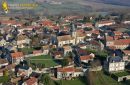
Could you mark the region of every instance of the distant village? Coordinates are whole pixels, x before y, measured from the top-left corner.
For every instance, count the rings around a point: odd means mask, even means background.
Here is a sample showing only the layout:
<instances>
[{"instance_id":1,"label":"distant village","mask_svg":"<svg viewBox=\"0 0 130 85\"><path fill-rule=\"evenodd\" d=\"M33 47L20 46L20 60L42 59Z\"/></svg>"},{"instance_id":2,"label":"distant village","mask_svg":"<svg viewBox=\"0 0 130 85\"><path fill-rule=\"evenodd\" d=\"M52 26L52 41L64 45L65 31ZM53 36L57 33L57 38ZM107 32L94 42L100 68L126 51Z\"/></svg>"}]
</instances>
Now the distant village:
<instances>
[{"instance_id":1,"label":"distant village","mask_svg":"<svg viewBox=\"0 0 130 85\"><path fill-rule=\"evenodd\" d=\"M91 80L92 75L88 75L92 72L104 72L110 77L118 82L126 81L130 79L130 17L123 17L123 15L93 16L77 16L71 15L69 16L40 16L28 17L18 16L14 17L0 16L0 81L1 85L53 85L50 81L73 80L79 77L83 77L87 80ZM64 85L59 83L56 85Z\"/></svg>"}]
</instances>

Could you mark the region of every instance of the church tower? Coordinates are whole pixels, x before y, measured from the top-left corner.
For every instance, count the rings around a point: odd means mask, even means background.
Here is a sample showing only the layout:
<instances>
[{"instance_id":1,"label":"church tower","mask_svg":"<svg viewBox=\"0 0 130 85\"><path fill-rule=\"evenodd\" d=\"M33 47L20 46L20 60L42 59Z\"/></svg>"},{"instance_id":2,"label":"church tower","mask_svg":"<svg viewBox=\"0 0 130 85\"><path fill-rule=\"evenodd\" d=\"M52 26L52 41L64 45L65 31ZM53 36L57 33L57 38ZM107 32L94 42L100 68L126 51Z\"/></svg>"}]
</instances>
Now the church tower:
<instances>
[{"instance_id":1,"label":"church tower","mask_svg":"<svg viewBox=\"0 0 130 85\"><path fill-rule=\"evenodd\" d=\"M76 38L76 25L73 23L71 23L71 31L70 29L71 35L72 37Z\"/></svg>"}]
</instances>

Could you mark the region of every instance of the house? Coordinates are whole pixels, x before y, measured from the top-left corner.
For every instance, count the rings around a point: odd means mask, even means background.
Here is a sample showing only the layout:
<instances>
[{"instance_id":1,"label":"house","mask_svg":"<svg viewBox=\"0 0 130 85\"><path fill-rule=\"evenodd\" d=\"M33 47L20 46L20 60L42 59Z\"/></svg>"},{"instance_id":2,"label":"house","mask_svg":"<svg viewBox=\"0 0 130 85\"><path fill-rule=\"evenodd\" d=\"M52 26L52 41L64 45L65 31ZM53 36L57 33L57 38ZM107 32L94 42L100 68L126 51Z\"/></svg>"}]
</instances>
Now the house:
<instances>
[{"instance_id":1,"label":"house","mask_svg":"<svg viewBox=\"0 0 130 85\"><path fill-rule=\"evenodd\" d=\"M77 52L77 57L76 55L77 61L77 63L81 64L82 62L87 63L90 61L94 61L93 60L95 56L93 53L87 52L87 50L82 49L78 49L76 50Z\"/></svg>"},{"instance_id":2,"label":"house","mask_svg":"<svg viewBox=\"0 0 130 85\"><path fill-rule=\"evenodd\" d=\"M89 28L93 28L93 24L91 23L85 23L87 24L82 24L82 28L87 28L85 27Z\"/></svg>"},{"instance_id":3,"label":"house","mask_svg":"<svg viewBox=\"0 0 130 85\"><path fill-rule=\"evenodd\" d=\"M123 54L123 56L122 56L124 61L130 61L130 50L122 50Z\"/></svg>"},{"instance_id":4,"label":"house","mask_svg":"<svg viewBox=\"0 0 130 85\"><path fill-rule=\"evenodd\" d=\"M113 55L114 56L108 56L104 66L104 69L105 67L107 71L111 73L112 72L124 71L125 69L125 63L122 59L121 57Z\"/></svg>"},{"instance_id":5,"label":"house","mask_svg":"<svg viewBox=\"0 0 130 85\"><path fill-rule=\"evenodd\" d=\"M115 21L111 20L107 21L100 21L96 23L96 27L98 27L109 26L115 24Z\"/></svg>"},{"instance_id":6,"label":"house","mask_svg":"<svg viewBox=\"0 0 130 85\"><path fill-rule=\"evenodd\" d=\"M130 56L130 50L123 50L123 53L126 55Z\"/></svg>"},{"instance_id":7,"label":"house","mask_svg":"<svg viewBox=\"0 0 130 85\"><path fill-rule=\"evenodd\" d=\"M16 83L21 80L21 77L17 77L15 78L11 78L11 82L14 83Z\"/></svg>"},{"instance_id":8,"label":"house","mask_svg":"<svg viewBox=\"0 0 130 85\"><path fill-rule=\"evenodd\" d=\"M22 85L38 85L38 79L34 77L32 77L30 78L23 83Z\"/></svg>"},{"instance_id":9,"label":"house","mask_svg":"<svg viewBox=\"0 0 130 85\"><path fill-rule=\"evenodd\" d=\"M5 59L0 59L0 68L8 65L10 63Z\"/></svg>"},{"instance_id":10,"label":"house","mask_svg":"<svg viewBox=\"0 0 130 85\"><path fill-rule=\"evenodd\" d=\"M114 36L121 36L123 33L119 31L114 31L113 34L114 32Z\"/></svg>"},{"instance_id":11,"label":"house","mask_svg":"<svg viewBox=\"0 0 130 85\"><path fill-rule=\"evenodd\" d=\"M19 64L19 62L24 60L24 57L23 52L14 52L16 53L11 53L12 61L14 63Z\"/></svg>"},{"instance_id":12,"label":"house","mask_svg":"<svg viewBox=\"0 0 130 85\"><path fill-rule=\"evenodd\" d=\"M78 47L82 49L86 49L87 47L85 43L80 43L82 44L78 44Z\"/></svg>"},{"instance_id":13,"label":"house","mask_svg":"<svg viewBox=\"0 0 130 85\"><path fill-rule=\"evenodd\" d=\"M62 47L63 45L70 44L75 45L75 38L70 35L65 35L63 36L58 36L57 39L58 43L58 47Z\"/></svg>"},{"instance_id":14,"label":"house","mask_svg":"<svg viewBox=\"0 0 130 85\"><path fill-rule=\"evenodd\" d=\"M81 69L77 69L72 66L68 67L70 66L66 67L61 67L57 68L57 78L60 79L70 79L74 77L77 77L85 75L84 74L82 70Z\"/></svg>"},{"instance_id":15,"label":"house","mask_svg":"<svg viewBox=\"0 0 130 85\"><path fill-rule=\"evenodd\" d=\"M15 20L3 20L2 19L1 24L11 26L9 25L13 26L16 22Z\"/></svg>"},{"instance_id":16,"label":"house","mask_svg":"<svg viewBox=\"0 0 130 85\"><path fill-rule=\"evenodd\" d=\"M17 40L17 46L20 48L22 48L26 45L24 44L28 44L29 46L30 40L26 35L19 34L21 35L18 35Z\"/></svg>"},{"instance_id":17,"label":"house","mask_svg":"<svg viewBox=\"0 0 130 85\"><path fill-rule=\"evenodd\" d=\"M130 24L130 20L126 20L122 22L125 24Z\"/></svg>"},{"instance_id":18,"label":"house","mask_svg":"<svg viewBox=\"0 0 130 85\"><path fill-rule=\"evenodd\" d=\"M46 27L52 27L53 26L53 22L50 20L46 20L48 19L44 20L43 20L39 22L40 25Z\"/></svg>"},{"instance_id":19,"label":"house","mask_svg":"<svg viewBox=\"0 0 130 85\"><path fill-rule=\"evenodd\" d=\"M121 40L116 40L114 41L114 45L116 48L117 49L127 49L125 48L129 47L130 43L130 39L119 39Z\"/></svg>"},{"instance_id":20,"label":"house","mask_svg":"<svg viewBox=\"0 0 130 85\"><path fill-rule=\"evenodd\" d=\"M85 32L76 32L76 35L75 40L76 44L77 44L84 41L84 40L86 36Z\"/></svg>"},{"instance_id":21,"label":"house","mask_svg":"<svg viewBox=\"0 0 130 85\"><path fill-rule=\"evenodd\" d=\"M125 40L126 39L130 38L129 34L127 33L123 33L122 36Z\"/></svg>"},{"instance_id":22,"label":"house","mask_svg":"<svg viewBox=\"0 0 130 85\"><path fill-rule=\"evenodd\" d=\"M96 51L100 50L103 50L104 49L104 45L100 40L99 42L95 40L92 40L88 42L86 46L88 48L94 50L98 50Z\"/></svg>"},{"instance_id":23,"label":"house","mask_svg":"<svg viewBox=\"0 0 130 85\"><path fill-rule=\"evenodd\" d=\"M88 63L88 62L93 60L94 56L90 55L86 55L84 56L80 56L80 61L84 63Z\"/></svg>"},{"instance_id":24,"label":"house","mask_svg":"<svg viewBox=\"0 0 130 85\"><path fill-rule=\"evenodd\" d=\"M106 46L112 46L116 48L117 49L127 49L125 48L129 47L130 41L130 39L120 39L114 40L114 38L109 36L109 38L107 35L106 40Z\"/></svg>"},{"instance_id":25,"label":"house","mask_svg":"<svg viewBox=\"0 0 130 85\"><path fill-rule=\"evenodd\" d=\"M5 39L3 38L1 38L0 41L0 46L5 46L7 43Z\"/></svg>"},{"instance_id":26,"label":"house","mask_svg":"<svg viewBox=\"0 0 130 85\"><path fill-rule=\"evenodd\" d=\"M43 54L42 50L34 50L33 53L34 56L38 56L43 55Z\"/></svg>"},{"instance_id":27,"label":"house","mask_svg":"<svg viewBox=\"0 0 130 85\"><path fill-rule=\"evenodd\" d=\"M71 46L67 45L63 46L64 51L64 55L66 55L71 52L72 52L72 50Z\"/></svg>"},{"instance_id":28,"label":"house","mask_svg":"<svg viewBox=\"0 0 130 85\"><path fill-rule=\"evenodd\" d=\"M23 66L22 66L18 69L17 76L22 76L29 77L32 72L32 68L25 65Z\"/></svg>"},{"instance_id":29,"label":"house","mask_svg":"<svg viewBox=\"0 0 130 85\"><path fill-rule=\"evenodd\" d=\"M43 54L44 55L48 55L49 53L50 46L48 45L44 45L46 46L42 46Z\"/></svg>"}]
</instances>

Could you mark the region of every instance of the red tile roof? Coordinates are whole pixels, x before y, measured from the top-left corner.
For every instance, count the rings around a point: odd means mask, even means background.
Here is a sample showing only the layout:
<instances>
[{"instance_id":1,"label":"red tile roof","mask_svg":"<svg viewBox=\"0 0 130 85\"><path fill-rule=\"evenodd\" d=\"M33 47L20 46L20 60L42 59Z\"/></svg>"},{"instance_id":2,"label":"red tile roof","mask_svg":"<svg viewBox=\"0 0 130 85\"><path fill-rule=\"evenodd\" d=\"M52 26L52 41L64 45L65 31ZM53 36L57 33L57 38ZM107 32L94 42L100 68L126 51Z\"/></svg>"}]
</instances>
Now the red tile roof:
<instances>
[{"instance_id":1,"label":"red tile roof","mask_svg":"<svg viewBox=\"0 0 130 85\"><path fill-rule=\"evenodd\" d=\"M84 26L89 27L93 27L93 24L91 23L87 23L85 24L84 25Z\"/></svg>"},{"instance_id":2,"label":"red tile roof","mask_svg":"<svg viewBox=\"0 0 130 85\"><path fill-rule=\"evenodd\" d=\"M90 55L86 55L88 56L80 56L80 60L88 60L92 59L92 56Z\"/></svg>"},{"instance_id":3,"label":"red tile roof","mask_svg":"<svg viewBox=\"0 0 130 85\"><path fill-rule=\"evenodd\" d=\"M14 52L16 53L11 53L12 58L16 59L24 56L23 53L24 52Z\"/></svg>"},{"instance_id":4,"label":"red tile roof","mask_svg":"<svg viewBox=\"0 0 130 85\"><path fill-rule=\"evenodd\" d=\"M130 43L130 39L119 39L121 40L116 40L114 41L114 45L129 45Z\"/></svg>"},{"instance_id":5,"label":"red tile roof","mask_svg":"<svg viewBox=\"0 0 130 85\"><path fill-rule=\"evenodd\" d=\"M113 41L115 39L113 37L109 36L107 36L106 39L106 41Z\"/></svg>"},{"instance_id":6,"label":"red tile roof","mask_svg":"<svg viewBox=\"0 0 130 85\"><path fill-rule=\"evenodd\" d=\"M73 67L65 67L63 68L57 68L57 71L60 72L75 72L75 68Z\"/></svg>"},{"instance_id":7,"label":"red tile roof","mask_svg":"<svg viewBox=\"0 0 130 85\"><path fill-rule=\"evenodd\" d=\"M52 21L48 20L45 20L40 23L41 24L44 26L52 26L53 25Z\"/></svg>"},{"instance_id":8,"label":"red tile roof","mask_svg":"<svg viewBox=\"0 0 130 85\"><path fill-rule=\"evenodd\" d=\"M59 36L57 37L58 41L62 41L73 40L74 38L70 36L72 35L62 35L64 36Z\"/></svg>"},{"instance_id":9,"label":"red tile roof","mask_svg":"<svg viewBox=\"0 0 130 85\"><path fill-rule=\"evenodd\" d=\"M2 20L4 21L0 21L2 24L11 24L12 25L16 23L16 21L12 20Z\"/></svg>"},{"instance_id":10,"label":"red tile roof","mask_svg":"<svg viewBox=\"0 0 130 85\"><path fill-rule=\"evenodd\" d=\"M34 53L32 54L34 54L42 53L42 50L36 50L32 52Z\"/></svg>"},{"instance_id":11,"label":"red tile roof","mask_svg":"<svg viewBox=\"0 0 130 85\"><path fill-rule=\"evenodd\" d=\"M97 23L100 24L105 24L110 23L114 23L114 21L110 20L108 21L101 21Z\"/></svg>"},{"instance_id":12,"label":"red tile roof","mask_svg":"<svg viewBox=\"0 0 130 85\"><path fill-rule=\"evenodd\" d=\"M121 35L117 35L113 37L115 39L113 40L117 40L121 38L122 36Z\"/></svg>"},{"instance_id":13,"label":"red tile roof","mask_svg":"<svg viewBox=\"0 0 130 85\"><path fill-rule=\"evenodd\" d=\"M114 34L117 35L122 35L122 32L116 31L114 31Z\"/></svg>"}]
</instances>

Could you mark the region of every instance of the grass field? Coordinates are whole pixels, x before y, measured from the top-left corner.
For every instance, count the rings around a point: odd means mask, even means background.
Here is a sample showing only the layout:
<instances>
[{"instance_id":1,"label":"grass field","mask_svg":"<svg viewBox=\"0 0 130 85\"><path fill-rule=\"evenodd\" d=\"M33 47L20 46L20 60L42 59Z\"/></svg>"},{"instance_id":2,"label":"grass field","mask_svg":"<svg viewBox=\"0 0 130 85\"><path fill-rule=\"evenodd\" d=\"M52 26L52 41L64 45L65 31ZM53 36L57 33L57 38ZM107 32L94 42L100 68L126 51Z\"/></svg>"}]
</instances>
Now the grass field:
<instances>
[{"instance_id":1,"label":"grass field","mask_svg":"<svg viewBox=\"0 0 130 85\"><path fill-rule=\"evenodd\" d=\"M43 55L39 56L32 57L29 59L52 59L51 56L47 55Z\"/></svg>"},{"instance_id":2,"label":"grass field","mask_svg":"<svg viewBox=\"0 0 130 85\"><path fill-rule=\"evenodd\" d=\"M61 83L62 81L62 85L88 85L86 81L86 78L84 77L79 77L81 78L77 78L73 80L66 80L56 81L57 83Z\"/></svg>"},{"instance_id":3,"label":"grass field","mask_svg":"<svg viewBox=\"0 0 130 85\"><path fill-rule=\"evenodd\" d=\"M6 83L9 79L9 77L7 76L3 76L1 77L0 78L0 83Z\"/></svg>"},{"instance_id":4,"label":"grass field","mask_svg":"<svg viewBox=\"0 0 130 85\"><path fill-rule=\"evenodd\" d=\"M30 60L31 63L37 63L44 64L46 68L47 67L52 67L58 65L51 57L52 56L46 55L41 55L43 56L39 56L31 57Z\"/></svg>"},{"instance_id":5,"label":"grass field","mask_svg":"<svg viewBox=\"0 0 130 85\"><path fill-rule=\"evenodd\" d=\"M93 85L122 85L122 83L119 83L115 80L109 76L104 74L103 72L94 72L90 73L92 74L90 77L92 83L93 81Z\"/></svg>"},{"instance_id":6,"label":"grass field","mask_svg":"<svg viewBox=\"0 0 130 85\"><path fill-rule=\"evenodd\" d=\"M130 75L130 73L125 71L122 72L114 73L115 76L120 77Z\"/></svg>"}]
</instances>

